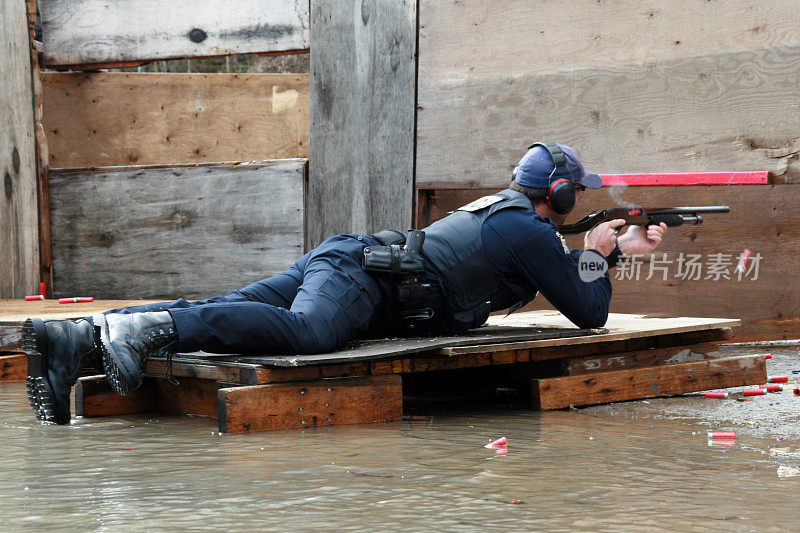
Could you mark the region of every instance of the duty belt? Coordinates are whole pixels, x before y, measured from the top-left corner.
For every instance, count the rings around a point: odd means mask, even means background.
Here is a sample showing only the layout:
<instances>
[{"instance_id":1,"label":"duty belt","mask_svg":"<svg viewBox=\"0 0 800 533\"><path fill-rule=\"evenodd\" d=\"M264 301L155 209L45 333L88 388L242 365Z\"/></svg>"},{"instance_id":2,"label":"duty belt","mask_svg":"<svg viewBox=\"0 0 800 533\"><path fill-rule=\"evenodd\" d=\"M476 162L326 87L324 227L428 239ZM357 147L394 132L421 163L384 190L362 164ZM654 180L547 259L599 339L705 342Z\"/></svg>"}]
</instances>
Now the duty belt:
<instances>
[{"instance_id":1,"label":"duty belt","mask_svg":"<svg viewBox=\"0 0 800 533\"><path fill-rule=\"evenodd\" d=\"M400 323L408 330L417 329L434 316L430 303L430 285L420 282L419 278L424 272L424 260L420 251L425 238L425 232L412 229L407 235L395 230L384 230L372 236L383 246L369 246L364 249L363 267L366 272L392 276L395 280L395 295L396 310Z\"/></svg>"}]
</instances>

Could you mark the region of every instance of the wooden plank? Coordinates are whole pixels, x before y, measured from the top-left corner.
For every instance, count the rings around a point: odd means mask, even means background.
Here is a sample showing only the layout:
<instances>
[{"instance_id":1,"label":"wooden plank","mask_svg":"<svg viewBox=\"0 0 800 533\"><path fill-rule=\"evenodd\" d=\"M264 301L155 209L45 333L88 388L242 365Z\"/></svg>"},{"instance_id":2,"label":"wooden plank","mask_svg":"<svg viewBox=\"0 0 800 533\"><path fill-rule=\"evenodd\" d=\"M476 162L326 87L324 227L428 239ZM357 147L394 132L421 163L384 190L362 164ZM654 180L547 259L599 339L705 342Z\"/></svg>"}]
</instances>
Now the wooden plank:
<instances>
[{"instance_id":1,"label":"wooden plank","mask_svg":"<svg viewBox=\"0 0 800 533\"><path fill-rule=\"evenodd\" d=\"M113 391L104 375L79 378L74 390L75 396L75 410L76 416L90 417L115 416L157 411L159 406L158 391L155 380L145 379L141 387L126 396L121 396Z\"/></svg>"},{"instance_id":2,"label":"wooden plank","mask_svg":"<svg viewBox=\"0 0 800 533\"><path fill-rule=\"evenodd\" d=\"M547 0L501 0L487 4L478 0L460 0L454 3L425 0L420 5L420 75L435 70L451 80L480 79L523 72L547 73L582 69L647 63L727 52L757 50L800 42L800 30L797 25L797 4L791 0L728 0L723 7L707 2L685 2L678 0L643 0L636 2L551 2Z\"/></svg>"},{"instance_id":3,"label":"wooden plank","mask_svg":"<svg viewBox=\"0 0 800 533\"><path fill-rule=\"evenodd\" d=\"M473 353L484 353L503 352L511 350L530 350L537 360L553 358L554 353L564 354L563 357L573 357L584 353L606 353L617 350L625 351L661 347L669 347L708 342L729 340L733 338L733 329L729 328L690 331L659 335L649 335L638 337L632 337L624 335L608 338L601 342L590 342L580 341L571 345L557 346L548 346L537 341L527 341L444 348L440 352L445 355L455 356Z\"/></svg>"},{"instance_id":4,"label":"wooden plank","mask_svg":"<svg viewBox=\"0 0 800 533\"><path fill-rule=\"evenodd\" d=\"M41 0L40 5L46 65L60 66L222 55L245 53L307 50L309 46L308 2L297 1L265 0L229 0L223 4L212 0Z\"/></svg>"},{"instance_id":5,"label":"wooden plank","mask_svg":"<svg viewBox=\"0 0 800 533\"><path fill-rule=\"evenodd\" d=\"M732 316L741 318L744 324L734 332L737 341L797 338L800 321L800 286L786 282L786 272L791 272L796 262L794 252L800 244L800 189L796 184L764 186L727 186L606 188L586 193L569 219L577 219L592 211L618 205L668 206L673 205L730 205L731 215L709 215L703 225L671 228L658 252L657 260L665 252L670 263L665 281L661 272L655 272L649 281L650 256L643 258L640 279L617 279L619 267L611 272L614 292L611 304L612 311L622 313L647 313L659 316ZM729 270L736 266L737 258L746 247L761 255L758 278L754 280L752 275L739 281L734 274L729 279L686 279L677 275L679 255L700 255L703 263L708 264L711 254L728 254L732 263ZM417 223L424 226L444 216L449 211L498 189L466 190L438 190L420 197L430 200L424 208L424 217ZM566 237L572 248L583 248L582 235ZM551 308L542 298L525 309ZM701 278L709 273L704 265Z\"/></svg>"},{"instance_id":6,"label":"wooden plank","mask_svg":"<svg viewBox=\"0 0 800 533\"><path fill-rule=\"evenodd\" d=\"M70 304L60 304L54 299L32 301L5 299L0 299L0 325L21 325L28 317L36 317L66 319L70 318L75 319L119 308L150 304L159 302L159 300L96 300L90 303Z\"/></svg>"},{"instance_id":7,"label":"wooden plank","mask_svg":"<svg viewBox=\"0 0 800 533\"><path fill-rule=\"evenodd\" d=\"M720 357L719 345L715 343L707 343L698 345L663 348L652 348L640 351L617 353L612 353L601 355L596 354L586 357L571 358L563 361L565 372L569 375L574 375L613 370L636 368L701 361Z\"/></svg>"},{"instance_id":8,"label":"wooden plank","mask_svg":"<svg viewBox=\"0 0 800 533\"><path fill-rule=\"evenodd\" d=\"M286 270L303 252L303 193L305 160L281 160L259 165L221 166L195 166L182 168L82 173L52 173L51 182L56 296L88 295L97 298L199 298L221 294Z\"/></svg>"},{"instance_id":9,"label":"wooden plank","mask_svg":"<svg viewBox=\"0 0 800 533\"><path fill-rule=\"evenodd\" d=\"M358 424L399 420L402 415L402 388L400 376L384 376L323 380L311 382L252 386L248 387L224 388L219 390L219 431L226 433L349 424Z\"/></svg>"},{"instance_id":10,"label":"wooden plank","mask_svg":"<svg viewBox=\"0 0 800 533\"><path fill-rule=\"evenodd\" d=\"M33 96L29 34L25 1L3 2L0 6L0 85L0 179L2 183L0 200L0 298L12 298L37 293L40 273L36 158L35 147L34 111L31 105Z\"/></svg>"},{"instance_id":11,"label":"wooden plank","mask_svg":"<svg viewBox=\"0 0 800 533\"><path fill-rule=\"evenodd\" d=\"M717 388L724 388L766 382L766 362L762 355L752 355L645 368L592 373L592 374L532 380L532 392L534 407L542 410L563 408L572 405L588 405L679 394Z\"/></svg>"},{"instance_id":12,"label":"wooden plank","mask_svg":"<svg viewBox=\"0 0 800 533\"><path fill-rule=\"evenodd\" d=\"M212 380L193 378L181 378L178 386L174 385L162 379L155 379L155 385L158 395L158 403L159 411L163 413L198 416L217 418L218 414L217 407L217 398L220 385Z\"/></svg>"},{"instance_id":13,"label":"wooden plank","mask_svg":"<svg viewBox=\"0 0 800 533\"><path fill-rule=\"evenodd\" d=\"M27 376L27 355L23 354L18 354L4 355L0 354L0 381L25 380Z\"/></svg>"},{"instance_id":14,"label":"wooden plank","mask_svg":"<svg viewBox=\"0 0 800 533\"><path fill-rule=\"evenodd\" d=\"M441 336L382 339L360 341L353 347L329 353L306 355L259 355L237 356L237 361L283 367L315 365L333 363L349 363L391 358L401 355L424 352L446 347L482 344L492 341L496 342L527 341L534 339L542 339L544 343L557 339L561 340L587 336L593 338L601 334L603 330L577 329L568 325L564 327L505 327L491 326L478 328L456 336Z\"/></svg>"},{"instance_id":15,"label":"wooden plank","mask_svg":"<svg viewBox=\"0 0 800 533\"><path fill-rule=\"evenodd\" d=\"M442 353L449 355L517 349L547 348L585 344L595 345L599 343L647 337L658 335L680 334L699 331L736 327L740 325L740 321L736 319L721 319L692 317L662 318L644 315L610 313L606 325L607 333L594 336L584 336L571 339L565 338L504 343L476 344L469 346L455 346L442 348ZM501 315L490 317L488 324L524 327L569 327L570 322L557 311L541 310L514 314L506 318Z\"/></svg>"},{"instance_id":16,"label":"wooden plank","mask_svg":"<svg viewBox=\"0 0 800 533\"><path fill-rule=\"evenodd\" d=\"M308 157L309 131L309 79L307 74L232 74L86 73L63 73L49 72L42 75L44 95L44 125L49 142L50 165L55 168L161 164L184 164L225 161L247 162L257 160Z\"/></svg>"},{"instance_id":17,"label":"wooden plank","mask_svg":"<svg viewBox=\"0 0 800 533\"><path fill-rule=\"evenodd\" d=\"M577 149L588 169L603 173L680 172L735 170L767 170L781 180L800 180L800 164L795 156L800 116L785 112L796 104L796 73L800 67L800 47L797 43L758 50L733 52L545 74L527 65L525 71L500 71L491 76L454 77L445 69L429 68L421 38L419 103L417 137L417 183L447 182L479 187L498 187L507 185L513 168L532 140L545 138L563 141ZM485 64L485 53L469 60L466 65Z\"/></svg>"},{"instance_id":18,"label":"wooden plank","mask_svg":"<svg viewBox=\"0 0 800 533\"><path fill-rule=\"evenodd\" d=\"M308 246L312 248L331 235L351 232L372 233L388 228L410 228L413 196L416 64L416 1L377 0L370 2L311 2L311 32L314 45L311 57L311 126L308 198Z\"/></svg>"}]
</instances>

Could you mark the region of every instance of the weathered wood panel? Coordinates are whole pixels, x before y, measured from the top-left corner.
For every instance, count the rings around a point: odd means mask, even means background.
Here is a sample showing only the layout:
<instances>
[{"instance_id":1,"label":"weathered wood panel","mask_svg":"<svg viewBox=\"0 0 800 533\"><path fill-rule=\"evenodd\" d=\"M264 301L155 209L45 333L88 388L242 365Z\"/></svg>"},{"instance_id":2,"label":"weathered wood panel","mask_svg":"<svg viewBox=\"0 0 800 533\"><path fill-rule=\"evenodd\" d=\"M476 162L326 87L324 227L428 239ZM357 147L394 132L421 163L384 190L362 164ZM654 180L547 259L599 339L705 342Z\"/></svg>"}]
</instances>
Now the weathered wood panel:
<instances>
[{"instance_id":1,"label":"weathered wood panel","mask_svg":"<svg viewBox=\"0 0 800 533\"><path fill-rule=\"evenodd\" d=\"M585 2L553 2L546 0L498 0L488 3L477 0L440 1L424 0L420 8L420 74L434 70L442 80L484 79L516 73L547 73L668 60L726 52L754 50L800 43L797 3L793 0L728 0L722 4L700 0L657 0Z\"/></svg>"},{"instance_id":2,"label":"weathered wood panel","mask_svg":"<svg viewBox=\"0 0 800 533\"><path fill-rule=\"evenodd\" d=\"M80 377L75 385L75 415L85 417L116 416L158 411L159 396L156 381L152 379L145 379L141 387L126 396L122 396L114 392L105 375Z\"/></svg>"},{"instance_id":3,"label":"weathered wood panel","mask_svg":"<svg viewBox=\"0 0 800 533\"><path fill-rule=\"evenodd\" d=\"M0 2L0 177L2 184L0 195L0 298L14 298L38 292L39 272L39 250L37 181L34 136L34 111L31 104L33 98L30 56L30 45L25 1Z\"/></svg>"},{"instance_id":4,"label":"weathered wood panel","mask_svg":"<svg viewBox=\"0 0 800 533\"><path fill-rule=\"evenodd\" d=\"M244 53L305 50L309 48L308 2L297 0L230 0L223 2L207 0L40 0L46 65L55 66L79 65L186 57L213 56Z\"/></svg>"},{"instance_id":5,"label":"weathered wood panel","mask_svg":"<svg viewBox=\"0 0 800 533\"><path fill-rule=\"evenodd\" d=\"M303 254L303 210L304 160L284 160L257 165L180 167L91 172L52 173L51 180L55 285L55 296L93 296L97 298L199 298L221 294L285 270Z\"/></svg>"},{"instance_id":6,"label":"weathered wood panel","mask_svg":"<svg viewBox=\"0 0 800 533\"><path fill-rule=\"evenodd\" d=\"M307 158L309 139L309 76L300 74L177 74L96 72L92 73L44 73L42 77L44 93L44 124L50 147L50 166L59 168L159 164L184 164L227 161L245 162L284 158Z\"/></svg>"},{"instance_id":7,"label":"weathered wood panel","mask_svg":"<svg viewBox=\"0 0 800 533\"><path fill-rule=\"evenodd\" d=\"M625 273L634 279L615 279L619 270L612 270L613 297L610 310L620 313L648 313L657 316L727 316L741 318L744 324L734 332L736 340L780 339L797 338L800 334L800 286L792 281L796 265L796 250L800 249L800 186L792 184L781 185L605 188L585 194L570 220L575 220L594 210L625 203L648 206L729 204L732 213L725 215L708 215L704 224L670 229L664 242L657 252L657 260L666 252L668 264L653 264L667 269L665 281L663 271L654 269L651 280L649 256L643 258L638 281L633 268ZM497 189L471 190L438 190L421 195L420 225L437 220L456 208ZM757 280L752 274L740 281L731 271L745 247L761 255ZM678 276L678 261L681 255L700 254L703 265L699 280ZM727 266L729 279L705 279L708 274L707 266L717 253L728 254L720 259L731 261ZM583 248L582 235L566 237L571 248ZM529 309L549 308L540 296Z\"/></svg>"},{"instance_id":8,"label":"weathered wood panel","mask_svg":"<svg viewBox=\"0 0 800 533\"><path fill-rule=\"evenodd\" d=\"M507 183L513 167L532 140L555 139L576 147L589 167L601 172L768 170L787 179L800 179L800 163L796 160L800 116L797 105L797 75L800 64L800 29L797 3L791 0L712 2L669 1L572 3L516 0L490 4L471 0L455 2L426 2L420 11L417 183L452 182L491 186Z\"/></svg>"},{"instance_id":9,"label":"weathered wood panel","mask_svg":"<svg viewBox=\"0 0 800 533\"><path fill-rule=\"evenodd\" d=\"M701 361L720 357L719 345L715 343L705 343L700 345L663 348L652 348L647 350L624 353L615 353L572 358L563 361L563 367L566 374L574 375L605 371L636 368Z\"/></svg>"},{"instance_id":10,"label":"weathered wood panel","mask_svg":"<svg viewBox=\"0 0 800 533\"><path fill-rule=\"evenodd\" d=\"M765 358L760 355L751 355L645 368L600 372L589 374L532 380L532 392L534 407L542 410L563 408L572 405L578 406L672 395L718 388L725 388L760 383L767 379Z\"/></svg>"},{"instance_id":11,"label":"weathered wood panel","mask_svg":"<svg viewBox=\"0 0 800 533\"><path fill-rule=\"evenodd\" d=\"M308 202L308 244L313 247L331 235L346 232L373 232L388 228L409 229L411 220L414 156L416 20L416 0L378 0L372 1L339 0L312 3L311 30L314 45L311 56L311 127Z\"/></svg>"},{"instance_id":12,"label":"weathered wood panel","mask_svg":"<svg viewBox=\"0 0 800 533\"><path fill-rule=\"evenodd\" d=\"M234 433L252 431L380 422L400 419L402 415L402 388L400 375L372 376L293 383L264 385L219 389L219 432Z\"/></svg>"},{"instance_id":13,"label":"weathered wood panel","mask_svg":"<svg viewBox=\"0 0 800 533\"><path fill-rule=\"evenodd\" d=\"M27 355L23 354L18 354L4 355L0 354L0 381L19 380L25 380L27 376Z\"/></svg>"}]
</instances>

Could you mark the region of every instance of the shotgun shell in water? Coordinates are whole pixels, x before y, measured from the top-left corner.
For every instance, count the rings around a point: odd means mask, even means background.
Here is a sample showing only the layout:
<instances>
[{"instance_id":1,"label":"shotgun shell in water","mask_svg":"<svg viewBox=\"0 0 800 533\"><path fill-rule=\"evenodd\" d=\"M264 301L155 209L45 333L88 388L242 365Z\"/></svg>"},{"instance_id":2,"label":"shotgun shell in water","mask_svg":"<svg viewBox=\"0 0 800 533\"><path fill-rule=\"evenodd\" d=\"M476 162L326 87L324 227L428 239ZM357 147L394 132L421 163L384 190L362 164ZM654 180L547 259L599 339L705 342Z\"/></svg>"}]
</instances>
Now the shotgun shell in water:
<instances>
[{"instance_id":1,"label":"shotgun shell in water","mask_svg":"<svg viewBox=\"0 0 800 533\"><path fill-rule=\"evenodd\" d=\"M745 396L752 396L763 395L767 392L766 391L765 389L757 388L754 388L750 389L744 389L741 393Z\"/></svg>"},{"instance_id":2,"label":"shotgun shell in water","mask_svg":"<svg viewBox=\"0 0 800 533\"><path fill-rule=\"evenodd\" d=\"M781 392L783 389L782 385L778 384L767 384L766 387L767 392Z\"/></svg>"},{"instance_id":3,"label":"shotgun shell in water","mask_svg":"<svg viewBox=\"0 0 800 533\"><path fill-rule=\"evenodd\" d=\"M508 441L506 437L504 436L484 446L486 448L500 448L508 445Z\"/></svg>"},{"instance_id":4,"label":"shotgun shell in water","mask_svg":"<svg viewBox=\"0 0 800 533\"><path fill-rule=\"evenodd\" d=\"M25 296L25 301L32 301L43 300L46 298L42 295L41 294L37 295L31 295Z\"/></svg>"},{"instance_id":5,"label":"shotgun shell in water","mask_svg":"<svg viewBox=\"0 0 800 533\"><path fill-rule=\"evenodd\" d=\"M721 399L726 398L728 397L728 393L723 391L707 391L703 393L706 398L716 398Z\"/></svg>"},{"instance_id":6,"label":"shotgun shell in water","mask_svg":"<svg viewBox=\"0 0 800 533\"><path fill-rule=\"evenodd\" d=\"M768 378L769 383L787 383L788 381L788 376L772 376Z\"/></svg>"},{"instance_id":7,"label":"shotgun shell in water","mask_svg":"<svg viewBox=\"0 0 800 533\"><path fill-rule=\"evenodd\" d=\"M735 432L708 432L708 437L711 439L735 439Z\"/></svg>"}]
</instances>

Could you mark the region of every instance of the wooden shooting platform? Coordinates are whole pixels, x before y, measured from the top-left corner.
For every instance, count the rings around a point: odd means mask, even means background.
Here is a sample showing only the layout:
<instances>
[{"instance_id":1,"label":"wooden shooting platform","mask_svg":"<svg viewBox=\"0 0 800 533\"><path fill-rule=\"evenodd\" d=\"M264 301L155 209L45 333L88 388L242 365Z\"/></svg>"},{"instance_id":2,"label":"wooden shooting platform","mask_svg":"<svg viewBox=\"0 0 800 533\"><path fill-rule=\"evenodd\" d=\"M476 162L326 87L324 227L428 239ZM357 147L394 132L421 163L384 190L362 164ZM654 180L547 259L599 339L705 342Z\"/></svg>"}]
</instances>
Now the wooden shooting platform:
<instances>
[{"instance_id":1,"label":"wooden shooting platform","mask_svg":"<svg viewBox=\"0 0 800 533\"><path fill-rule=\"evenodd\" d=\"M428 373L443 382L458 380L461 372L478 369L485 385L492 385L493 370L501 369L529 387L534 409L551 409L671 395L764 382L767 378L764 356L721 357L717 344L732 337L731 328L739 325L739 320L707 318L661 318L627 314L611 314L604 330L579 330L555 311L537 311L490 318L489 325L463 336L387 339L362 341L335 353L306 356L286 355L238 356L197 353L175 355L172 373L181 382L177 387L165 380L165 361L157 358L146 361L144 386L125 398L114 394L103 376L81 377L75 391L76 413L84 417L109 416L146 412L198 415L218 419L221 433L399 420L403 409L403 381ZM0 301L0 343L0 350L13 348L14 333L27 315L81 317L105 309L144 303L111 301L57 307L47 302ZM6 355L24 360L24 355Z\"/></svg>"}]
</instances>

